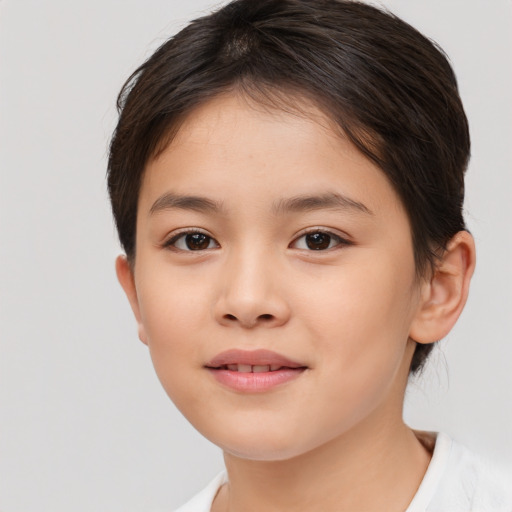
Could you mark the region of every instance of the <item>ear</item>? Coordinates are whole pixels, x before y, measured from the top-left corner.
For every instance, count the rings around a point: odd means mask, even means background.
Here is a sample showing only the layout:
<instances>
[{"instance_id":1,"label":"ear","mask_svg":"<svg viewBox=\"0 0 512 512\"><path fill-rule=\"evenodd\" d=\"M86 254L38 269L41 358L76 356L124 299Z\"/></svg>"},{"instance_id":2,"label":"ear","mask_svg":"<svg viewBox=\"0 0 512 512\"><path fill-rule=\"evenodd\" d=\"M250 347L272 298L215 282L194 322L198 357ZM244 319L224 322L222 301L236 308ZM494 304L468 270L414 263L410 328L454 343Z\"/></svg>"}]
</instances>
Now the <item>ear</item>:
<instances>
[{"instance_id":1,"label":"ear","mask_svg":"<svg viewBox=\"0 0 512 512\"><path fill-rule=\"evenodd\" d=\"M139 338L144 344L148 344L147 338L141 316L137 293L135 283L133 271L125 255L121 255L116 258L116 272L118 280L122 287L128 299L138 325L138 334Z\"/></svg>"},{"instance_id":2,"label":"ear","mask_svg":"<svg viewBox=\"0 0 512 512\"><path fill-rule=\"evenodd\" d=\"M419 343L432 343L445 337L450 331L459 317L465 305L468 296L470 281L474 271L476 258L474 238L466 231L460 231L449 242L431 277L423 281L421 287L421 296L419 305L408 336Z\"/></svg>"}]
</instances>

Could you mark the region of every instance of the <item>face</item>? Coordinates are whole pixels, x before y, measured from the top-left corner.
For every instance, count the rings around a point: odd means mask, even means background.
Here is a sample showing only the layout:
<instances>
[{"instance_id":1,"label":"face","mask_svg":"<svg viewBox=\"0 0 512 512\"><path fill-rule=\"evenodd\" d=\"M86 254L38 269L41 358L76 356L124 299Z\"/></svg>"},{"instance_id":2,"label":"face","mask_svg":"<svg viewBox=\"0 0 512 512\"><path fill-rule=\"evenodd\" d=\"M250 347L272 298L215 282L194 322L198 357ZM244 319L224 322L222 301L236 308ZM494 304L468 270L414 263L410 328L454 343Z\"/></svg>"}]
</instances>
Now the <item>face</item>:
<instances>
[{"instance_id":1,"label":"face","mask_svg":"<svg viewBox=\"0 0 512 512\"><path fill-rule=\"evenodd\" d=\"M130 282L123 282L138 321L140 338L148 345L157 374L172 401L201 433L227 452L241 457L263 460L287 459L315 449L390 414L400 414L412 345L408 337L419 301L410 227L406 213L384 174L343 138L313 106L307 116L267 110L231 95L214 99L191 113L170 146L148 164L140 193L134 273Z\"/></svg>"}]
</instances>

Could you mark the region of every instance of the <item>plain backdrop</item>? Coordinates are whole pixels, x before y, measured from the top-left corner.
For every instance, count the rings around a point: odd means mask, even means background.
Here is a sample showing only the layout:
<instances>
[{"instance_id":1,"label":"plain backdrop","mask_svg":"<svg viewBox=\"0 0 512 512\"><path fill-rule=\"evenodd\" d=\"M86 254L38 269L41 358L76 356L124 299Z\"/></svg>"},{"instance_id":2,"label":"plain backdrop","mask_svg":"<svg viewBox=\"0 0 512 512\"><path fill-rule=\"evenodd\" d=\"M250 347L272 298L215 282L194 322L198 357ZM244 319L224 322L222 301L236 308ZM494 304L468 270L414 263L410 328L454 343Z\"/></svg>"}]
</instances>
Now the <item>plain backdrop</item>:
<instances>
[{"instance_id":1,"label":"plain backdrop","mask_svg":"<svg viewBox=\"0 0 512 512\"><path fill-rule=\"evenodd\" d=\"M154 49L189 20L208 11L213 3L207 0L84 0L0 0L0 511L5 512L129 512L173 509L205 484L222 466L221 452L193 430L166 397L153 372L146 347L139 342L129 306L114 276L114 258L120 252L111 218L105 186L106 152L116 119L115 98L125 79ZM446 431L462 442L502 463L512 463L512 248L510 223L512 218L511 95L512 1L504 0L388 0L382 3L443 46L454 66L471 126L473 154L467 178L467 220L478 246L478 265L469 302L458 324L434 356L425 374L408 388L405 415L412 427Z\"/></svg>"}]
</instances>

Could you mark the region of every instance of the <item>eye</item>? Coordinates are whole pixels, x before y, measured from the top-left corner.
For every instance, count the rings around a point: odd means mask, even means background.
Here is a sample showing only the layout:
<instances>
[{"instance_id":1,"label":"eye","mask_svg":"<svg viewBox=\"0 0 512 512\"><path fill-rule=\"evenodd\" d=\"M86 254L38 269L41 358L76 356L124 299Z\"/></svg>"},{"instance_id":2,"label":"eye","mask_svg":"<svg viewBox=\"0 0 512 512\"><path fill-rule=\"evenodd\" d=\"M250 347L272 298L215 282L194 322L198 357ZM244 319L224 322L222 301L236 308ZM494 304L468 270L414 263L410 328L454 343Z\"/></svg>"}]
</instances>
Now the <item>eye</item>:
<instances>
[{"instance_id":1,"label":"eye","mask_svg":"<svg viewBox=\"0 0 512 512\"><path fill-rule=\"evenodd\" d=\"M293 248L308 250L321 251L331 249L340 245L348 245L350 242L335 234L329 232L317 230L319 231L312 231L305 234L296 239L292 244Z\"/></svg>"},{"instance_id":2,"label":"eye","mask_svg":"<svg viewBox=\"0 0 512 512\"><path fill-rule=\"evenodd\" d=\"M218 247L220 246L213 238L202 232L196 231L190 231L186 232L182 232L168 240L163 246L183 251L201 251Z\"/></svg>"}]
</instances>

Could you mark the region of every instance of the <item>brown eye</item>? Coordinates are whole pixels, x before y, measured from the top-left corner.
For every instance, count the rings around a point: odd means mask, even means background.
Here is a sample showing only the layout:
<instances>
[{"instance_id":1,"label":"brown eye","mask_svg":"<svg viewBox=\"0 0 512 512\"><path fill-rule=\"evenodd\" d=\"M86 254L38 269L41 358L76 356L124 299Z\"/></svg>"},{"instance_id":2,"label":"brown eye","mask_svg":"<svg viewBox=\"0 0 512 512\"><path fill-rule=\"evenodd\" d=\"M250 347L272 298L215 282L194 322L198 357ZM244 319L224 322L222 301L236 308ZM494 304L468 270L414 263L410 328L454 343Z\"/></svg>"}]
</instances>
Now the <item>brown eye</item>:
<instances>
[{"instance_id":1,"label":"brown eye","mask_svg":"<svg viewBox=\"0 0 512 512\"><path fill-rule=\"evenodd\" d=\"M185 236L185 242L188 249L193 250L202 250L207 249L210 243L210 237L202 233L196 233L194 234L189 234Z\"/></svg>"},{"instance_id":2,"label":"brown eye","mask_svg":"<svg viewBox=\"0 0 512 512\"><path fill-rule=\"evenodd\" d=\"M195 232L185 232L177 235L164 245L171 249L177 249L183 251L201 251L214 248L219 247L218 243L211 237L201 232Z\"/></svg>"},{"instance_id":3,"label":"brown eye","mask_svg":"<svg viewBox=\"0 0 512 512\"><path fill-rule=\"evenodd\" d=\"M328 231L317 231L311 231L297 238L291 245L292 248L311 251L323 251L340 247L347 246L353 244L348 240L343 238L338 235Z\"/></svg>"},{"instance_id":4,"label":"brown eye","mask_svg":"<svg viewBox=\"0 0 512 512\"><path fill-rule=\"evenodd\" d=\"M331 241L332 237L326 233L318 232L316 233L312 233L305 235L305 241L308 248L312 250L323 250L329 248Z\"/></svg>"}]
</instances>

